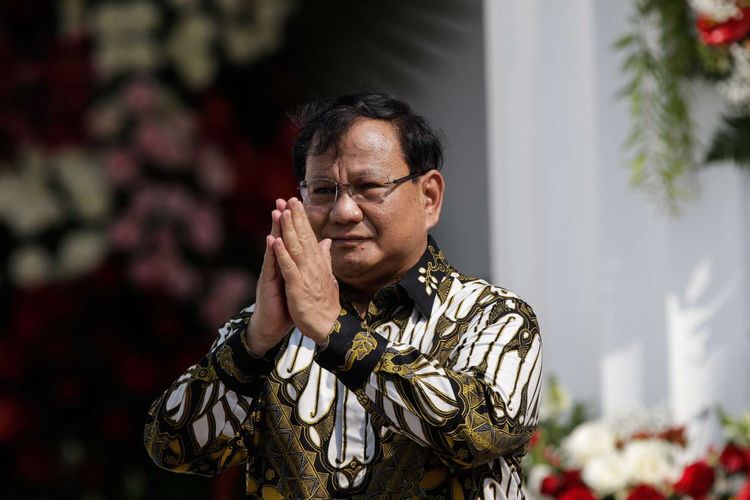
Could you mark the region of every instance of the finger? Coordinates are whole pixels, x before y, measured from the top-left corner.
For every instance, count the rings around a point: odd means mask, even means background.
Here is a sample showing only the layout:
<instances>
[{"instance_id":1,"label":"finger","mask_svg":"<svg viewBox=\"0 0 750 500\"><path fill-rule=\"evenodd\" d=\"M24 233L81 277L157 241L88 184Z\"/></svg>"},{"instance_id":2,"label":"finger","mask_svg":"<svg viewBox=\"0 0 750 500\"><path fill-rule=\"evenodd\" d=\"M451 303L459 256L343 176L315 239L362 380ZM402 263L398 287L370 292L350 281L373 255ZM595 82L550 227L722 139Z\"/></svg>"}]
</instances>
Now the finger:
<instances>
[{"instance_id":1,"label":"finger","mask_svg":"<svg viewBox=\"0 0 750 500\"><path fill-rule=\"evenodd\" d=\"M282 199L276 199L275 204L276 202L276 208L279 212L283 212L287 207L287 203L286 200Z\"/></svg>"},{"instance_id":2,"label":"finger","mask_svg":"<svg viewBox=\"0 0 750 500\"><path fill-rule=\"evenodd\" d=\"M292 220L292 214L290 210L286 208L281 215L281 220L282 238L286 249L296 263L300 264L304 261L305 254Z\"/></svg>"},{"instance_id":3,"label":"finger","mask_svg":"<svg viewBox=\"0 0 750 500\"><path fill-rule=\"evenodd\" d=\"M281 237L281 230L280 223L281 211L275 209L272 213L272 223L271 236L277 237Z\"/></svg>"},{"instance_id":4,"label":"finger","mask_svg":"<svg viewBox=\"0 0 750 500\"><path fill-rule=\"evenodd\" d=\"M299 270L291 255L290 255L282 238L276 238L273 247L283 279L289 283L294 283L299 276Z\"/></svg>"},{"instance_id":5,"label":"finger","mask_svg":"<svg viewBox=\"0 0 750 500\"><path fill-rule=\"evenodd\" d=\"M288 204L292 213L292 220L301 245L304 250L312 254L317 253L318 247L318 240L310 224L303 206L301 202L295 198L291 198Z\"/></svg>"},{"instance_id":6,"label":"finger","mask_svg":"<svg viewBox=\"0 0 750 500\"><path fill-rule=\"evenodd\" d=\"M277 272L277 267L276 258L273 247L275 238L271 235L266 235L266 245L263 262L260 275L261 281L272 281L276 279Z\"/></svg>"},{"instance_id":7,"label":"finger","mask_svg":"<svg viewBox=\"0 0 750 500\"><path fill-rule=\"evenodd\" d=\"M327 238L320 241L319 244L320 252L322 255L326 264L328 270L332 272L332 267L330 249L331 248L332 240Z\"/></svg>"}]
</instances>

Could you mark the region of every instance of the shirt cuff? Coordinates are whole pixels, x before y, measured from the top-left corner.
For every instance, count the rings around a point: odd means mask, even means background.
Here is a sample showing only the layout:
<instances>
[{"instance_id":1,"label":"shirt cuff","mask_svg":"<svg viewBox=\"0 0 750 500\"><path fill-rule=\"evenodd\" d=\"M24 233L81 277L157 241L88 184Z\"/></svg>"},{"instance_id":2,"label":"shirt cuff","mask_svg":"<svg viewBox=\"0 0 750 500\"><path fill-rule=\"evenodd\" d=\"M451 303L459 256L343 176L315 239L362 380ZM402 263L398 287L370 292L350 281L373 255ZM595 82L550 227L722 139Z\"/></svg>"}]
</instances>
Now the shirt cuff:
<instances>
[{"instance_id":1,"label":"shirt cuff","mask_svg":"<svg viewBox=\"0 0 750 500\"><path fill-rule=\"evenodd\" d=\"M340 381L348 388L353 391L362 388L387 348L388 342L385 338L371 331L357 316L342 309L338 318L331 331L328 344L326 348L317 352L315 357L318 364L325 369L335 374Z\"/></svg>"},{"instance_id":2,"label":"shirt cuff","mask_svg":"<svg viewBox=\"0 0 750 500\"><path fill-rule=\"evenodd\" d=\"M215 348L211 354L212 359L217 375L227 387L242 395L251 396L257 396L260 392L266 377L273 369L275 365L275 357L284 342L283 341L260 357L252 355L249 351L243 338L247 325L246 321L226 338L225 342Z\"/></svg>"}]
</instances>

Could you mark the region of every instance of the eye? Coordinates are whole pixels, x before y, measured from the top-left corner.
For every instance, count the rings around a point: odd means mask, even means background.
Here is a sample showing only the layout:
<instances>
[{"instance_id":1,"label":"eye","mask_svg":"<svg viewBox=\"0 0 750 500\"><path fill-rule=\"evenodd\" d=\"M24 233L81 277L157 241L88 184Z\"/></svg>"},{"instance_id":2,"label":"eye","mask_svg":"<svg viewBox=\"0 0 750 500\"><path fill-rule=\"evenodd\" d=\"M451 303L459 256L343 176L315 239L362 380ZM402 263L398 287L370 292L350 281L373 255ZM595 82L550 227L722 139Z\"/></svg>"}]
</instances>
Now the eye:
<instances>
[{"instance_id":1,"label":"eye","mask_svg":"<svg viewBox=\"0 0 750 500\"><path fill-rule=\"evenodd\" d=\"M323 185L317 186L310 186L311 192L316 195L321 195L334 194L336 189L335 190L335 186Z\"/></svg>"},{"instance_id":2,"label":"eye","mask_svg":"<svg viewBox=\"0 0 750 500\"><path fill-rule=\"evenodd\" d=\"M385 187L383 184L377 181L365 180L357 183L355 187L357 191L367 191L376 190Z\"/></svg>"},{"instance_id":3,"label":"eye","mask_svg":"<svg viewBox=\"0 0 750 500\"><path fill-rule=\"evenodd\" d=\"M335 182L324 180L313 180L307 183L307 188L310 194L320 196L335 195L336 189L337 187Z\"/></svg>"}]
</instances>

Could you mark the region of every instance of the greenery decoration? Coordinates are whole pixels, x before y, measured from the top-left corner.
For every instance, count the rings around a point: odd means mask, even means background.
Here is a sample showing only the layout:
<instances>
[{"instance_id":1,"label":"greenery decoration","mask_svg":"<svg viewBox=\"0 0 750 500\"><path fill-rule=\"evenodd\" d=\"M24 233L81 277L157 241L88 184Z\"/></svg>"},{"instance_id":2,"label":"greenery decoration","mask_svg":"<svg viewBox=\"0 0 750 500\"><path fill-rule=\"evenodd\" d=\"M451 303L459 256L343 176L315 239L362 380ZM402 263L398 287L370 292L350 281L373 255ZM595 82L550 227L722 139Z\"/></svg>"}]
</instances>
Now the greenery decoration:
<instances>
[{"instance_id":1,"label":"greenery decoration","mask_svg":"<svg viewBox=\"0 0 750 500\"><path fill-rule=\"evenodd\" d=\"M722 161L732 161L741 166L750 167L750 0L634 0L634 15L631 21L631 31L616 41L615 48L625 53L623 69L629 79L620 94L630 101L632 128L626 144L632 160L631 182L635 185L656 193L674 210L690 193L687 174L699 166ZM702 157L698 156L687 86L693 79L701 79L711 84L724 99L729 110Z\"/></svg>"}]
</instances>

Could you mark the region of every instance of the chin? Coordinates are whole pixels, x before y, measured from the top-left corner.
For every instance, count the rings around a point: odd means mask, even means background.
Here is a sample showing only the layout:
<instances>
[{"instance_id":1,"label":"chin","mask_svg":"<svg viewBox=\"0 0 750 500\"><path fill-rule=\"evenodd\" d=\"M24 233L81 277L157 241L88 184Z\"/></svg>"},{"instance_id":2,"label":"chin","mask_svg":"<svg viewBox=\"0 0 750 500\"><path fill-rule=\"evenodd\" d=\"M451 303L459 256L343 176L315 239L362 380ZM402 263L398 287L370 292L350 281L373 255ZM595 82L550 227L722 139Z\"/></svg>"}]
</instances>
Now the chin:
<instances>
[{"instance_id":1,"label":"chin","mask_svg":"<svg viewBox=\"0 0 750 500\"><path fill-rule=\"evenodd\" d=\"M338 253L332 255L332 266L335 277L354 279L368 272L374 267L375 263L364 255L358 255L359 252L348 252L340 254Z\"/></svg>"}]
</instances>

